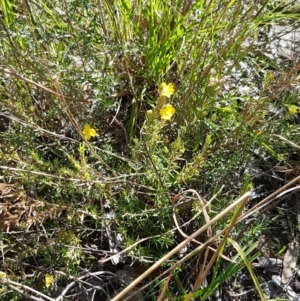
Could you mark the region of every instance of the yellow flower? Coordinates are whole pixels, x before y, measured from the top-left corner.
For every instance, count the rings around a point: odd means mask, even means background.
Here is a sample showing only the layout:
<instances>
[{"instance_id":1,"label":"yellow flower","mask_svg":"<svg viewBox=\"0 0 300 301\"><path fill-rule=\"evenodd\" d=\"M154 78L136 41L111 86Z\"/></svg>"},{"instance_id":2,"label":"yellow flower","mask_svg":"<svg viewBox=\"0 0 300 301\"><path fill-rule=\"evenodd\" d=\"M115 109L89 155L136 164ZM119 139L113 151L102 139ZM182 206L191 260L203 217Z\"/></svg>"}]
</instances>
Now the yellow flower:
<instances>
[{"instance_id":1,"label":"yellow flower","mask_svg":"<svg viewBox=\"0 0 300 301\"><path fill-rule=\"evenodd\" d=\"M175 88L174 90L174 85L172 83L166 84L167 83L162 83L159 87L158 89L159 93L159 97L165 97L169 98L174 94Z\"/></svg>"},{"instance_id":2,"label":"yellow flower","mask_svg":"<svg viewBox=\"0 0 300 301\"><path fill-rule=\"evenodd\" d=\"M53 281L53 276L47 273L45 276L45 286L46 288L50 287Z\"/></svg>"},{"instance_id":3,"label":"yellow flower","mask_svg":"<svg viewBox=\"0 0 300 301\"><path fill-rule=\"evenodd\" d=\"M90 140L92 138L90 137L95 137L97 134L95 130L96 129L90 128L92 127L88 124L85 124L84 128L82 132L83 135L86 140Z\"/></svg>"},{"instance_id":4,"label":"yellow flower","mask_svg":"<svg viewBox=\"0 0 300 301\"><path fill-rule=\"evenodd\" d=\"M293 115L297 113L299 109L299 106L293 105L289 105L288 108L289 113L292 115Z\"/></svg>"},{"instance_id":5,"label":"yellow flower","mask_svg":"<svg viewBox=\"0 0 300 301\"><path fill-rule=\"evenodd\" d=\"M172 105L168 104L158 111L160 112L161 119L166 120L171 120L172 116L174 115L176 111L174 107Z\"/></svg>"}]
</instances>

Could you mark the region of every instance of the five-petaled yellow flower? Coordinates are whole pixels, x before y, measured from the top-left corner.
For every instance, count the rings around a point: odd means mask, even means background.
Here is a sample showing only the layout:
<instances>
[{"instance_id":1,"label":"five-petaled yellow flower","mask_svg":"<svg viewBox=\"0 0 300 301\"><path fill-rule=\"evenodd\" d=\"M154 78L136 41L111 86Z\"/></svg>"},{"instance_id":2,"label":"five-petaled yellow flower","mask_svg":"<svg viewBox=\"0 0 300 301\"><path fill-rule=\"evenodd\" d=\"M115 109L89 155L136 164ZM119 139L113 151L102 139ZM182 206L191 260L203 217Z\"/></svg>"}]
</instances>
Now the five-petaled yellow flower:
<instances>
[{"instance_id":1,"label":"five-petaled yellow flower","mask_svg":"<svg viewBox=\"0 0 300 301\"><path fill-rule=\"evenodd\" d=\"M83 135L86 140L90 140L92 138L90 137L95 137L97 135L96 130L89 125L90 124L85 124L84 128L82 132Z\"/></svg>"},{"instance_id":2,"label":"five-petaled yellow flower","mask_svg":"<svg viewBox=\"0 0 300 301\"><path fill-rule=\"evenodd\" d=\"M176 110L175 109L172 105L168 104L166 105L161 109L160 109L159 113L160 112L161 119L166 120L171 120L172 116L174 115Z\"/></svg>"},{"instance_id":3,"label":"five-petaled yellow flower","mask_svg":"<svg viewBox=\"0 0 300 301\"><path fill-rule=\"evenodd\" d=\"M175 88L174 90L174 85L172 83L166 84L167 83L162 83L159 87L158 89L159 93L159 97L165 97L169 98L174 94Z\"/></svg>"}]
</instances>

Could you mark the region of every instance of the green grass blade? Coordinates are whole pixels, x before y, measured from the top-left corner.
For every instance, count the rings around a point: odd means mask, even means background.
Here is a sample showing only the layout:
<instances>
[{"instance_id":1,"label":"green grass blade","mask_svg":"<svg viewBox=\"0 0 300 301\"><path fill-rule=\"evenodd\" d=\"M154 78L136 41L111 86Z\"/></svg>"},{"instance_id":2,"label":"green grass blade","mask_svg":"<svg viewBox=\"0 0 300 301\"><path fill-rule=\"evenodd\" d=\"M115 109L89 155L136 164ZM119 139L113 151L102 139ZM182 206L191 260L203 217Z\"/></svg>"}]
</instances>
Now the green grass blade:
<instances>
[{"instance_id":1,"label":"green grass blade","mask_svg":"<svg viewBox=\"0 0 300 301\"><path fill-rule=\"evenodd\" d=\"M262 301L266 301L266 299L259 282L254 272L250 262L242 249L237 242L229 238L228 237L228 242L235 248L241 257L247 268L249 272L257 290Z\"/></svg>"}]
</instances>

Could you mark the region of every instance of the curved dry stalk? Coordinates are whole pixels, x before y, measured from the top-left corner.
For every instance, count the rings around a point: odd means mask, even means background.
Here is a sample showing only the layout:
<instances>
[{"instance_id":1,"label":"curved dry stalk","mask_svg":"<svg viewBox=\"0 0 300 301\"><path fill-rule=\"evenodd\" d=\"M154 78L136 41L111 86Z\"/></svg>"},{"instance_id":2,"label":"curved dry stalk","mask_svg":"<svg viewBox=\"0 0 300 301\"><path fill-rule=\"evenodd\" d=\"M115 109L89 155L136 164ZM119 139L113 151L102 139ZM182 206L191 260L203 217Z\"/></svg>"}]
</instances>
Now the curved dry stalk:
<instances>
[{"instance_id":1,"label":"curved dry stalk","mask_svg":"<svg viewBox=\"0 0 300 301\"><path fill-rule=\"evenodd\" d=\"M200 286L203 282L215 261L221 250L225 244L230 233L237 221L237 220L246 204L248 200L246 197L240 204L238 210L231 221L229 225L226 229L225 234L223 238L219 244L216 252L215 252L207 265L203 265L204 269L200 271L200 272L194 285L193 289L188 295L185 299L184 301L188 301L192 298L193 294Z\"/></svg>"},{"instance_id":2,"label":"curved dry stalk","mask_svg":"<svg viewBox=\"0 0 300 301\"><path fill-rule=\"evenodd\" d=\"M173 220L177 230L184 238L188 238L189 236L185 233L182 230L177 219L176 214L176 203L178 202L180 194L177 194L172 200L172 214ZM182 194L188 192L192 192L196 194L200 203L201 208L204 216L207 223L209 222L209 217L206 210L206 207L209 206L213 198L208 202L204 205L204 202L201 197L195 190L191 189L181 193ZM229 262L239 264L228 257L222 254L219 254L220 257ZM203 243L195 239L191 240L199 245L203 245ZM208 250L209 249L215 253L218 251L214 248L210 246L208 246ZM212 231L210 226L210 232L208 232L208 237L212 239Z\"/></svg>"},{"instance_id":3,"label":"curved dry stalk","mask_svg":"<svg viewBox=\"0 0 300 301\"><path fill-rule=\"evenodd\" d=\"M207 212L206 207L207 204L204 204L204 200L202 198L198 193L198 192L193 189L188 189L190 190L185 191L180 194L176 195L172 200L172 214L174 222L178 230L182 236L188 238L186 234L182 231L178 224L178 222L176 216L176 203L178 200L180 195L183 194L190 192L196 195L200 204L204 218L207 224L208 222L209 224L210 218ZM204 254L203 263L200 269L199 275L200 275L204 274L205 264L207 260L208 256L209 249L207 247ZM207 234L208 238L212 238L212 229L210 225L207 230ZM193 241L194 241L201 244L201 243L194 239ZM195 283L193 291L197 285ZM197 279L196 283L197 283L198 279Z\"/></svg>"},{"instance_id":4,"label":"curved dry stalk","mask_svg":"<svg viewBox=\"0 0 300 301\"><path fill-rule=\"evenodd\" d=\"M184 247L194 239L209 228L212 225L218 221L222 218L227 214L232 211L240 204L248 200L250 196L250 192L247 192L237 200L230 205L217 215L195 232L178 245L172 250L154 264L147 270L130 284L116 296L110 301L117 301L122 300L122 298L138 284L158 268L166 261L180 251ZM211 238L208 243L212 243Z\"/></svg>"},{"instance_id":5,"label":"curved dry stalk","mask_svg":"<svg viewBox=\"0 0 300 301\"><path fill-rule=\"evenodd\" d=\"M203 203L205 202L202 198L198 193L197 191L193 189L189 189L180 193L173 197L172 201L172 205L173 219L176 226L176 227L182 236L183 235L185 238L186 236L180 228L176 217L176 213L175 208L176 210L176 204L179 199L180 195L182 195L190 192L196 195L200 205L206 223L209 223L210 219L210 218L207 212L206 208L209 203L205 204ZM211 238L212 234L212 230L211 227L208 227L207 232L208 237Z\"/></svg>"}]
</instances>

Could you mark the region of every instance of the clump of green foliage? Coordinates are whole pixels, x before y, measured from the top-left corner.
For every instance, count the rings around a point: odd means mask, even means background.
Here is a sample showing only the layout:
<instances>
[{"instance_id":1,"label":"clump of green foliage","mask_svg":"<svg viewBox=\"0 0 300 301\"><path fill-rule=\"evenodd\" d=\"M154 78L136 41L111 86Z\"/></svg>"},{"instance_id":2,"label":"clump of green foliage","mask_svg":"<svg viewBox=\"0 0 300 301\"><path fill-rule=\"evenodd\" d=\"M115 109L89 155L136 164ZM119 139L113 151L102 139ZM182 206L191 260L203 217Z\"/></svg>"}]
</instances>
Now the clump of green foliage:
<instances>
[{"instance_id":1,"label":"clump of green foliage","mask_svg":"<svg viewBox=\"0 0 300 301\"><path fill-rule=\"evenodd\" d=\"M127 256L137 259L149 258L154 262L178 243L178 238L170 212L172 197L191 187L209 199L221 189L224 196L210 204L210 213L214 215L223 210L235 198L251 188L251 173L243 173L245 164L252 161L254 155L264 159L271 158L277 163L287 161L287 140L299 145L298 128L293 121L298 112L297 93L291 91L299 68L282 64L279 71L262 53L256 43L258 36L269 23L293 22L295 6L283 6L284 1L184 1L139 0L97 1L27 1L22 5L17 1L2 1L0 50L1 66L0 104L2 111L0 123L0 137L1 177L5 182L22 184L26 193L25 204L29 198L43 202L48 206L36 208L37 216L29 227L34 234L25 233L26 220L23 225L25 241L19 251L14 250L17 241L6 232L1 235L2 250L13 249L9 255L3 255L2 266L9 278L34 287L38 290L49 289L43 282L45 274L60 271L69 275L78 275L80 266L87 267L91 261L80 250L85 244L107 248L106 235L98 236L97 231L104 233L112 223L123 236L122 248L129 248ZM204 223L199 206L193 206L182 218L186 220L194 217L195 227ZM5 300L21 300L20 295L4 287L0 292ZM116 212L115 219L106 218L109 210ZM236 73L241 73L238 84L232 86ZM223 220L215 227L221 229L229 221ZM237 85L247 85L248 90L239 90ZM260 82L258 91L253 92L256 81ZM54 280L59 284L61 275ZM234 268L227 276L235 274ZM34 278L25 276L35 273ZM249 79L254 73L257 78ZM21 262L16 258L21 254Z\"/></svg>"}]
</instances>

